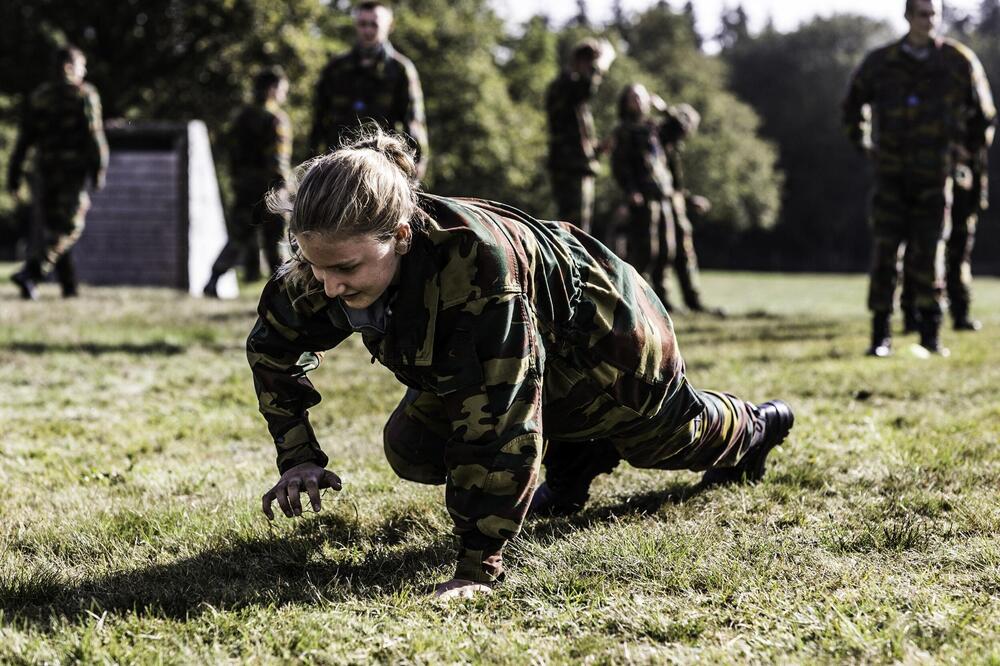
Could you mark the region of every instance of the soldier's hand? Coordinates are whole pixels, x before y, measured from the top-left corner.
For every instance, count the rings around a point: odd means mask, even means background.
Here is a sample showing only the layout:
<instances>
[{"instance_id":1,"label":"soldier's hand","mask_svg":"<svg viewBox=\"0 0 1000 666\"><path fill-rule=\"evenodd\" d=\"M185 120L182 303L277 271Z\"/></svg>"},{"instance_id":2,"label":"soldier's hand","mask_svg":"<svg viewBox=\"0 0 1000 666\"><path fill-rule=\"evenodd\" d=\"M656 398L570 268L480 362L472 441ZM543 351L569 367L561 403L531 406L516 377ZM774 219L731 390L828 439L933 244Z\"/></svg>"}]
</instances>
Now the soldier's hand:
<instances>
[{"instance_id":1,"label":"soldier's hand","mask_svg":"<svg viewBox=\"0 0 1000 666\"><path fill-rule=\"evenodd\" d=\"M492 588L484 584L464 579L459 579L455 578L445 582L437 584L434 589L434 596L438 599L446 601L461 598L471 598L479 594L492 594Z\"/></svg>"},{"instance_id":2,"label":"soldier's hand","mask_svg":"<svg viewBox=\"0 0 1000 666\"><path fill-rule=\"evenodd\" d=\"M300 494L303 490L307 493L314 511L321 511L320 489L330 488L338 492L342 487L341 479L335 474L311 462L307 462L292 467L283 474L276 485L262 496L262 510L269 520L274 520L272 505L275 499L286 517L296 517L302 514Z\"/></svg>"},{"instance_id":3,"label":"soldier's hand","mask_svg":"<svg viewBox=\"0 0 1000 666\"><path fill-rule=\"evenodd\" d=\"M94 186L95 190L99 191L105 188L106 180L106 173L103 169L95 174L94 181Z\"/></svg>"},{"instance_id":4,"label":"soldier's hand","mask_svg":"<svg viewBox=\"0 0 1000 666\"><path fill-rule=\"evenodd\" d=\"M711 202L708 198L701 195L693 195L689 197L688 202L695 213L699 215L705 215L711 210L712 206Z\"/></svg>"},{"instance_id":5,"label":"soldier's hand","mask_svg":"<svg viewBox=\"0 0 1000 666\"><path fill-rule=\"evenodd\" d=\"M630 205L635 206L640 206L644 205L645 201L643 196L641 192L635 191L637 192L632 192L629 196L629 201Z\"/></svg>"}]
</instances>

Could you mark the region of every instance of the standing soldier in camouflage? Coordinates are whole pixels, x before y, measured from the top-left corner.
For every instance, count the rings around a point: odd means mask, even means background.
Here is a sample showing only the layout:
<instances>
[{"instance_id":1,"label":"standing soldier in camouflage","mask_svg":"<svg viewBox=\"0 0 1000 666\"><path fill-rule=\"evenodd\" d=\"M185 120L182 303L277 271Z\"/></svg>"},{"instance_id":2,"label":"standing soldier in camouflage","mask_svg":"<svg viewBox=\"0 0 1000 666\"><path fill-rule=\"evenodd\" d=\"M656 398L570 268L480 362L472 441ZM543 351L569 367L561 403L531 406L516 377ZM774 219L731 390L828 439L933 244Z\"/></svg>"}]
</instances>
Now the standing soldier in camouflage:
<instances>
[{"instance_id":1,"label":"standing soldier in camouflage","mask_svg":"<svg viewBox=\"0 0 1000 666\"><path fill-rule=\"evenodd\" d=\"M84 81L86 74L86 58L80 50L70 45L57 50L55 61L56 77L36 88L26 101L16 144L9 163L8 188L16 197L20 189L23 165L28 149L33 146L35 150L32 189L40 240L29 248L29 256L24 268L12 276L24 299L37 299L37 286L54 268L64 297L75 297L78 292L75 270L70 251L82 232L90 202L88 187L103 188L108 159L108 150L103 128L100 98L95 88Z\"/></svg>"},{"instance_id":2,"label":"standing soldier in camouflage","mask_svg":"<svg viewBox=\"0 0 1000 666\"><path fill-rule=\"evenodd\" d=\"M568 223L541 222L501 203L430 196L415 191L415 158L400 139L378 133L306 163L290 200L271 202L288 212L297 254L263 292L247 349L260 407L276 446L280 481L263 496L263 512L271 519L274 500L287 517L302 515L300 493L305 490L315 510L320 508L319 489L342 487L310 424L307 411L321 400L307 377L327 351L358 331L371 356L390 369L408 389L384 429L384 449L391 467L403 479L445 487L445 501L461 546L453 578L435 588L439 596L464 596L486 591L503 577L502 548L518 532L529 510L569 512L582 507L594 477L615 467L620 458L642 468L704 470L705 485L760 480L768 453L785 438L794 421L790 408L780 400L754 405L726 393L695 390L687 379L670 318L647 284L603 245ZM548 480L536 491L544 457Z\"/></svg>"},{"instance_id":3,"label":"standing soldier in camouflage","mask_svg":"<svg viewBox=\"0 0 1000 666\"><path fill-rule=\"evenodd\" d=\"M869 53L854 75L843 105L844 124L851 141L874 160L876 181L872 207L874 246L868 306L873 313L871 355L883 357L891 353L890 317L893 309L899 250L904 244L913 284L914 300L919 315L920 345L929 352L948 355L939 338L942 315L944 276L943 259L949 207L952 195L952 174L957 162L966 161L985 146L996 111L981 64L965 45L935 36L940 14L938 0L908 0L905 15L911 29L903 39ZM869 122L865 107L870 106L874 123Z\"/></svg>"},{"instance_id":4,"label":"standing soldier in camouflage","mask_svg":"<svg viewBox=\"0 0 1000 666\"><path fill-rule=\"evenodd\" d=\"M416 68L410 60L395 50L388 38L393 25L393 12L387 5L375 0L358 3L353 12L357 41L349 52L331 58L323 70L315 91L313 123L309 145L314 155L337 147L353 131L357 131L364 122L373 121L385 130L395 131L406 136L418 153L418 177L423 178L429 154L424 112L423 93Z\"/></svg>"},{"instance_id":5,"label":"standing soldier in camouflage","mask_svg":"<svg viewBox=\"0 0 1000 666\"><path fill-rule=\"evenodd\" d=\"M228 241L213 266L210 279L204 289L205 296L217 297L217 281L243 257L245 269L244 277L248 282L260 279L260 240L262 236L265 258L273 275L284 261L279 246L285 234L285 219L267 210L263 199L270 189L283 187L289 175L292 144L292 130L288 116L281 107L287 97L288 81L281 67L270 67L259 72L254 79L253 102L242 107L234 118L228 138L234 200Z\"/></svg>"},{"instance_id":6,"label":"standing soldier in camouflage","mask_svg":"<svg viewBox=\"0 0 1000 666\"><path fill-rule=\"evenodd\" d=\"M691 226L686 214L685 193L674 179L674 172L680 174L679 143L697 128L700 118L689 105L670 108L657 96L651 96L642 84L631 84L624 89L619 100L619 124L614 131L612 159L612 170L615 178L625 195L629 210L626 258L649 282L668 310L676 309L669 299L668 268L673 266L677 273L685 303L692 310L723 314L720 310L708 310L701 301L698 280L697 260L694 250ZM658 121L650 117L653 104L665 117Z\"/></svg>"},{"instance_id":7,"label":"standing soldier in camouflage","mask_svg":"<svg viewBox=\"0 0 1000 666\"><path fill-rule=\"evenodd\" d=\"M598 172L600 148L589 103L615 56L610 43L587 39L572 48L569 65L548 87L546 94L546 107L549 136L549 151L548 164L552 191L556 201L558 219L570 222L588 233L592 232L595 176Z\"/></svg>"},{"instance_id":8,"label":"standing soldier in camouflage","mask_svg":"<svg viewBox=\"0 0 1000 666\"><path fill-rule=\"evenodd\" d=\"M945 286L954 329L958 331L979 331L982 323L970 317L972 275L971 260L979 214L987 209L989 193L988 174L988 148L984 144L972 157L970 161L957 164L953 176L953 201L951 209L951 232L946 242L945 259ZM912 267L906 267L903 272L903 286L899 303L904 315L904 331L909 333L919 329L919 316L914 301L912 280L909 276L913 273Z\"/></svg>"}]
</instances>

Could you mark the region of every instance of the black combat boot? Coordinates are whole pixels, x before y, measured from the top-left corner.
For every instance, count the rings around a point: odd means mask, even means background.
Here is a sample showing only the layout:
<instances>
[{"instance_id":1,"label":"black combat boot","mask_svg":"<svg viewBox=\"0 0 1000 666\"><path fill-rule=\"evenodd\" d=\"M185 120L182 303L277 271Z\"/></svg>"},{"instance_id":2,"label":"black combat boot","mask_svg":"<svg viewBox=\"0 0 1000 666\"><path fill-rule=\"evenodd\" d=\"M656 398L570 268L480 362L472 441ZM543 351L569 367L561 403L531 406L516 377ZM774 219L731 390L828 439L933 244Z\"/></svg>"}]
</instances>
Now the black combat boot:
<instances>
[{"instance_id":1,"label":"black combat boot","mask_svg":"<svg viewBox=\"0 0 1000 666\"><path fill-rule=\"evenodd\" d=\"M57 261L54 267L56 275L62 291L63 298L73 298L77 297L79 293L74 262L70 253L65 253Z\"/></svg>"},{"instance_id":2,"label":"black combat boot","mask_svg":"<svg viewBox=\"0 0 1000 666\"><path fill-rule=\"evenodd\" d=\"M203 289L203 296L211 298L219 298L217 290L217 283L220 276L214 272L213 272L208 282Z\"/></svg>"},{"instance_id":3,"label":"black combat boot","mask_svg":"<svg viewBox=\"0 0 1000 666\"><path fill-rule=\"evenodd\" d=\"M755 431L751 443L743 457L735 466L726 468L711 468L704 473L701 482L703 486L710 486L737 483L755 483L761 480L765 472L766 459L770 451L785 440L794 424L794 415L790 406L782 400L773 400L761 404L756 407Z\"/></svg>"},{"instance_id":4,"label":"black combat boot","mask_svg":"<svg viewBox=\"0 0 1000 666\"><path fill-rule=\"evenodd\" d=\"M21 298L25 300L38 300L37 282L41 281L43 277L40 264L37 260L28 260L22 270L12 275L10 278L19 288Z\"/></svg>"},{"instance_id":5,"label":"black combat boot","mask_svg":"<svg viewBox=\"0 0 1000 666\"><path fill-rule=\"evenodd\" d=\"M969 308L968 304L960 305L953 304L951 310L953 322L953 327L955 331L969 331L973 332L981 330L982 324L977 320L969 318Z\"/></svg>"},{"instance_id":6,"label":"black combat boot","mask_svg":"<svg viewBox=\"0 0 1000 666\"><path fill-rule=\"evenodd\" d=\"M872 320L872 334L871 345L867 352L867 356L882 357L888 357L891 353L891 336L890 323L891 313L887 312L874 312Z\"/></svg>"},{"instance_id":7,"label":"black combat boot","mask_svg":"<svg viewBox=\"0 0 1000 666\"><path fill-rule=\"evenodd\" d=\"M551 442L545 457L546 479L536 490L529 508L530 514L570 515L581 510L589 498L589 489L594 479L601 474L610 473L620 462L620 454L610 442L600 442L572 443Z\"/></svg>"},{"instance_id":8,"label":"black combat boot","mask_svg":"<svg viewBox=\"0 0 1000 666\"><path fill-rule=\"evenodd\" d=\"M928 351L946 357L950 355L950 351L941 345L939 335L941 325L942 317L941 313L931 310L922 310L920 313L920 345Z\"/></svg>"},{"instance_id":9,"label":"black combat boot","mask_svg":"<svg viewBox=\"0 0 1000 666\"><path fill-rule=\"evenodd\" d=\"M912 305L902 306L903 322L903 334L913 334L919 332L919 321L920 323L919 311Z\"/></svg>"}]
</instances>

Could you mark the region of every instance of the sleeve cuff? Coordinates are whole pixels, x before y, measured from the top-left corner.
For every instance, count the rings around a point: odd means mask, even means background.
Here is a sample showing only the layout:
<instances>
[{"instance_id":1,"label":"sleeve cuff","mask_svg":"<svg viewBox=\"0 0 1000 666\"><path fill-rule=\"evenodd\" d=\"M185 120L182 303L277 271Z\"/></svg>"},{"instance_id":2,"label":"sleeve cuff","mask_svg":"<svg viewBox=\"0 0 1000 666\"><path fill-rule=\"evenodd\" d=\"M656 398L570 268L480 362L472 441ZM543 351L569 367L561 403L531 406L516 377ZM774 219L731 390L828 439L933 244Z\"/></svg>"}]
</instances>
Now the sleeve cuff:
<instances>
[{"instance_id":1,"label":"sleeve cuff","mask_svg":"<svg viewBox=\"0 0 1000 666\"><path fill-rule=\"evenodd\" d=\"M493 585L502 581L504 577L504 570L502 558L502 550L504 542L480 538L476 539L464 539L459 552L458 560L454 578L468 580L489 585Z\"/></svg>"}]
</instances>

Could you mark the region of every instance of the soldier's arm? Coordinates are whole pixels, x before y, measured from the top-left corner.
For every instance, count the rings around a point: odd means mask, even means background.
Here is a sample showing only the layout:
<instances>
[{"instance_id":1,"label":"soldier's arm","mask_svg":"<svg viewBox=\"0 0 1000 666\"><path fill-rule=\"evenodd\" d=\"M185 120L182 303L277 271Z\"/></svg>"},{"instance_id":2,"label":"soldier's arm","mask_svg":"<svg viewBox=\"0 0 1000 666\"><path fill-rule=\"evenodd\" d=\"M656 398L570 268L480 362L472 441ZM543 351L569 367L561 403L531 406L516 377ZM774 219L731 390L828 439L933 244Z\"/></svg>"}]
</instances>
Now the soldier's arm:
<instances>
[{"instance_id":1,"label":"soldier's arm","mask_svg":"<svg viewBox=\"0 0 1000 666\"><path fill-rule=\"evenodd\" d=\"M100 98L96 90L90 87L84 99L84 109L87 121L90 140L90 160L94 184L97 189L103 188L109 159L109 150L103 126L102 109Z\"/></svg>"},{"instance_id":2,"label":"soldier's arm","mask_svg":"<svg viewBox=\"0 0 1000 666\"><path fill-rule=\"evenodd\" d=\"M405 133L414 141L417 152L417 170L418 178L422 178L426 170L429 157L429 143L425 116L424 99L418 73L415 67L408 63L405 69L406 73L406 90L404 94L405 108L403 116Z\"/></svg>"},{"instance_id":3,"label":"soldier's arm","mask_svg":"<svg viewBox=\"0 0 1000 666\"><path fill-rule=\"evenodd\" d=\"M868 56L855 71L850 81L847 93L842 104L842 123L845 133L852 144L861 151L865 152L872 148L870 112L870 107L866 110L873 100L873 88L871 80L872 56Z\"/></svg>"},{"instance_id":4,"label":"soldier's arm","mask_svg":"<svg viewBox=\"0 0 1000 666\"><path fill-rule=\"evenodd\" d=\"M289 175L292 146L292 132L290 120L286 114L280 112L274 116L272 128L273 133L270 138L271 146L269 150L270 168L275 180L283 184Z\"/></svg>"},{"instance_id":5,"label":"soldier's arm","mask_svg":"<svg viewBox=\"0 0 1000 666\"><path fill-rule=\"evenodd\" d=\"M447 469L446 503L462 545L454 578L490 584L503 576L501 551L506 541L519 533L537 482L542 451L541 412L542 366L537 330L524 294L506 294L469 303L456 321L454 343L456 375L445 379L439 390L453 429L446 456Z\"/></svg>"},{"instance_id":6,"label":"soldier's arm","mask_svg":"<svg viewBox=\"0 0 1000 666\"><path fill-rule=\"evenodd\" d=\"M980 153L982 148L987 147L992 143L997 115L996 109L987 76L979 60L971 51L968 51L970 72L970 91L969 98L970 117L968 125L969 133L966 143L966 149L973 155Z\"/></svg>"},{"instance_id":7,"label":"soldier's arm","mask_svg":"<svg viewBox=\"0 0 1000 666\"><path fill-rule=\"evenodd\" d=\"M327 93L328 80L330 77L329 64L321 73L314 92L312 122L311 130L309 136L309 150L314 155L318 155L328 148L326 144L326 137L325 120L329 112Z\"/></svg>"},{"instance_id":8,"label":"soldier's arm","mask_svg":"<svg viewBox=\"0 0 1000 666\"><path fill-rule=\"evenodd\" d=\"M616 132L611 158L612 175L623 191L628 195L639 191L638 177L635 167L635 160L630 138L626 132Z\"/></svg>"},{"instance_id":9,"label":"soldier's arm","mask_svg":"<svg viewBox=\"0 0 1000 666\"><path fill-rule=\"evenodd\" d=\"M309 422L308 409L319 403L321 398L306 374L320 365L324 351L334 347L351 333L336 328L322 310L317 308L295 308L284 278L270 280L264 289L258 308L258 319L247 341L247 355L261 412L277 449L277 465L281 474L300 463L311 462L324 467L329 459L321 449Z\"/></svg>"},{"instance_id":10,"label":"soldier's arm","mask_svg":"<svg viewBox=\"0 0 1000 666\"><path fill-rule=\"evenodd\" d=\"M34 115L31 109L30 96L23 102L22 117L19 127L17 139L9 161L7 179L8 190L15 193L20 187L23 174L23 164L28 150L36 141L36 132L34 122Z\"/></svg>"}]
</instances>

